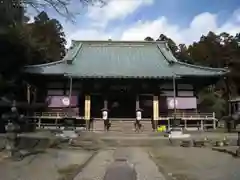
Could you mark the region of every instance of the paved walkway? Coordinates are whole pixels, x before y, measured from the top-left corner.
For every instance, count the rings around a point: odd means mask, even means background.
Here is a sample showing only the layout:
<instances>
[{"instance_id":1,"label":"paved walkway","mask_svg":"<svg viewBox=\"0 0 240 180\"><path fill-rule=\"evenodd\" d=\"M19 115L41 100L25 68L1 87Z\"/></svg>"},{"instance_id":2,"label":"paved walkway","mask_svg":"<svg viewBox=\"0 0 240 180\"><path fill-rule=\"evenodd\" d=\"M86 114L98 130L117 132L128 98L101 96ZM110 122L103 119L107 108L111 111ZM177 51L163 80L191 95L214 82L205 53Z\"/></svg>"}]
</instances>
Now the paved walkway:
<instances>
[{"instance_id":1,"label":"paved walkway","mask_svg":"<svg viewBox=\"0 0 240 180\"><path fill-rule=\"evenodd\" d=\"M150 159L148 153L143 149L138 147L132 148L133 147L129 148L120 148L116 149L115 154L115 159L122 159L126 158L129 163L134 167L137 173L137 180L165 180L164 176L159 172L157 167L154 162Z\"/></svg>"},{"instance_id":2,"label":"paved walkway","mask_svg":"<svg viewBox=\"0 0 240 180\"><path fill-rule=\"evenodd\" d=\"M105 172L107 168L113 161L113 150L103 150L99 152L90 162L74 179L75 180L103 180L105 173Z\"/></svg>"},{"instance_id":3,"label":"paved walkway","mask_svg":"<svg viewBox=\"0 0 240 180\"><path fill-rule=\"evenodd\" d=\"M129 174L129 177L124 177L125 180L135 180L133 173L135 173L128 168L132 168L136 172L137 180L165 180L164 176L159 172L157 167L153 161L149 157L148 153L142 148L136 148L128 147L124 148L117 148L114 150L104 150L100 151L84 169L73 179L76 180L110 180L108 175L104 175L109 169L115 172L117 176L125 171L126 174Z\"/></svg>"}]
</instances>

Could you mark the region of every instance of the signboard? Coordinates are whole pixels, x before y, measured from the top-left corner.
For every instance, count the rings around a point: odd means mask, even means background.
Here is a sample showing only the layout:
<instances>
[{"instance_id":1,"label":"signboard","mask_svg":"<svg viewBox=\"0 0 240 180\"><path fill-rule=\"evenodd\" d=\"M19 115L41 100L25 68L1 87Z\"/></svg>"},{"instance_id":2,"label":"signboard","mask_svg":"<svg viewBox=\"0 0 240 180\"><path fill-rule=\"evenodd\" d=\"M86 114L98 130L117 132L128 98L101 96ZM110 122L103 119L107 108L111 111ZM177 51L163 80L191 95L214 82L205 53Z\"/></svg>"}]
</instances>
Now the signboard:
<instances>
[{"instance_id":1,"label":"signboard","mask_svg":"<svg viewBox=\"0 0 240 180\"><path fill-rule=\"evenodd\" d=\"M78 97L76 96L72 96L71 99L71 101L68 96L48 96L46 100L48 103L48 107L55 108L61 108L71 106L77 106L78 104Z\"/></svg>"},{"instance_id":2,"label":"signboard","mask_svg":"<svg viewBox=\"0 0 240 180\"><path fill-rule=\"evenodd\" d=\"M197 101L196 97L176 97L175 99L176 109L196 109L197 107ZM168 109L174 109L174 98L172 97L167 97L167 101Z\"/></svg>"},{"instance_id":3,"label":"signboard","mask_svg":"<svg viewBox=\"0 0 240 180\"><path fill-rule=\"evenodd\" d=\"M62 98L62 101L63 105L68 106L70 105L70 101L69 97L66 97Z\"/></svg>"},{"instance_id":4,"label":"signboard","mask_svg":"<svg viewBox=\"0 0 240 180\"><path fill-rule=\"evenodd\" d=\"M178 100L176 98L174 102L174 99L170 99L168 102L168 106L172 109L176 108L178 104Z\"/></svg>"}]
</instances>

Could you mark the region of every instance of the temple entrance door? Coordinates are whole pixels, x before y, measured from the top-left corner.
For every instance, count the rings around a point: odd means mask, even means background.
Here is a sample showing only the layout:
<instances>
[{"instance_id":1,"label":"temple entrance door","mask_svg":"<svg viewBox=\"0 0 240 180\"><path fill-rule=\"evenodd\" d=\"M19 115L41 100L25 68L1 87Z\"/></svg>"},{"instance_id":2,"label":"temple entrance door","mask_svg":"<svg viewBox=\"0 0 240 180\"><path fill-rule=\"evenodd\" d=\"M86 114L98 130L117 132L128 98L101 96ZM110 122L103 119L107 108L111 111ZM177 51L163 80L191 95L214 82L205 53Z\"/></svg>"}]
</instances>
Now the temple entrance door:
<instances>
[{"instance_id":1,"label":"temple entrance door","mask_svg":"<svg viewBox=\"0 0 240 180\"><path fill-rule=\"evenodd\" d=\"M91 117L97 119L95 118L101 119L102 117L102 111L104 104L104 99L102 95L100 94L95 94L91 95Z\"/></svg>"},{"instance_id":2,"label":"temple entrance door","mask_svg":"<svg viewBox=\"0 0 240 180\"><path fill-rule=\"evenodd\" d=\"M128 93L115 93L117 94L112 94L109 98L108 103L108 107L110 111L109 112L109 117L112 118L135 118L136 104L136 99L135 95Z\"/></svg>"},{"instance_id":3,"label":"temple entrance door","mask_svg":"<svg viewBox=\"0 0 240 180\"><path fill-rule=\"evenodd\" d=\"M85 105L85 97L83 93L79 93L78 97L79 115L80 117L84 117Z\"/></svg>"},{"instance_id":4,"label":"temple entrance door","mask_svg":"<svg viewBox=\"0 0 240 180\"><path fill-rule=\"evenodd\" d=\"M143 111L142 114L142 118L152 119L153 115L153 96L151 95L140 95L139 97L139 101L140 107Z\"/></svg>"}]
</instances>

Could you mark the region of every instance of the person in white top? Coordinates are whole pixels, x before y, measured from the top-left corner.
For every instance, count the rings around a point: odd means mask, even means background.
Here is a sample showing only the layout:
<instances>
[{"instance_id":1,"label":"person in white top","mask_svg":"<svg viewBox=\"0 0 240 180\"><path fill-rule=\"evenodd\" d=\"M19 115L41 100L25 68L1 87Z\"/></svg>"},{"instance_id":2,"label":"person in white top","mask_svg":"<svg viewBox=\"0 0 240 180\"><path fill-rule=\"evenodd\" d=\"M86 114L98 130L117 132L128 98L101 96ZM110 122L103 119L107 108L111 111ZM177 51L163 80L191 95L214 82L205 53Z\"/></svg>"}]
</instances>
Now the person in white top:
<instances>
[{"instance_id":1,"label":"person in white top","mask_svg":"<svg viewBox=\"0 0 240 180\"><path fill-rule=\"evenodd\" d=\"M142 112L140 110L136 112L136 118L139 122L142 118Z\"/></svg>"},{"instance_id":2,"label":"person in white top","mask_svg":"<svg viewBox=\"0 0 240 180\"><path fill-rule=\"evenodd\" d=\"M103 108L102 111L102 118L104 122L104 130L107 131L108 131L111 125L109 121L108 114L109 110L107 108Z\"/></svg>"},{"instance_id":3,"label":"person in white top","mask_svg":"<svg viewBox=\"0 0 240 180\"><path fill-rule=\"evenodd\" d=\"M137 130L137 133L140 129L141 131L142 126L140 122L142 118L142 109L138 108L137 110L136 108L136 120L134 124L136 132Z\"/></svg>"},{"instance_id":4,"label":"person in white top","mask_svg":"<svg viewBox=\"0 0 240 180\"><path fill-rule=\"evenodd\" d=\"M107 110L103 110L102 113L102 118L103 120L107 120L108 118L108 111Z\"/></svg>"}]
</instances>

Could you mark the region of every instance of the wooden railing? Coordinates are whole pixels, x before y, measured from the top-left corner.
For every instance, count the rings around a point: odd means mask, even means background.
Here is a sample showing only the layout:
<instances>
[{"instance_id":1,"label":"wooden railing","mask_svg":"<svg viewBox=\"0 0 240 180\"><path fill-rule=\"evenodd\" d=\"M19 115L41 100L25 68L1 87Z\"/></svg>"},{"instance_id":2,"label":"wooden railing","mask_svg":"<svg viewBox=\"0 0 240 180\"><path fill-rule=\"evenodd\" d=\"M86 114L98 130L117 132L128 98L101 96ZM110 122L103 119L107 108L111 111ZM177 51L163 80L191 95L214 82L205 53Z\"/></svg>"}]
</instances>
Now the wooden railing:
<instances>
[{"instance_id":1,"label":"wooden railing","mask_svg":"<svg viewBox=\"0 0 240 180\"><path fill-rule=\"evenodd\" d=\"M33 116L33 118L38 118L53 119L59 119L70 116L73 117L77 117L75 118L79 117L78 113L70 112L71 113L67 112L35 112Z\"/></svg>"},{"instance_id":2,"label":"wooden railing","mask_svg":"<svg viewBox=\"0 0 240 180\"><path fill-rule=\"evenodd\" d=\"M176 113L175 116L173 112L172 114L167 114L169 115L164 114L160 114L159 116L159 120L167 119L171 119L175 117L178 118L187 120L210 119L215 119L215 113ZM33 118L39 118L54 119L58 119L69 116L74 117L80 117L78 113L72 112L68 113L70 112L36 112L35 114L34 112Z\"/></svg>"},{"instance_id":3,"label":"wooden railing","mask_svg":"<svg viewBox=\"0 0 240 180\"><path fill-rule=\"evenodd\" d=\"M199 126L197 125L200 121L200 125L201 129L204 129L204 127L211 126L215 129L216 127L216 122L215 113L175 113L177 114L172 113L172 114L165 115L167 114L160 114L158 120L166 120L169 122L167 123L170 128L171 125L170 120L176 117L176 118L180 119L184 121L184 125L185 129L188 125L188 127L190 126L186 123L189 121L193 121L196 122L196 126ZM84 120L84 117L80 117L78 113L72 112L37 112L32 116L30 118L35 118L39 128L42 126L46 125L46 126L52 123L52 125L57 126L61 120L62 119L65 117L69 117L69 116L80 120ZM212 121L211 122L210 124L205 123L208 121ZM41 122L45 119L45 123ZM150 121L151 119L147 120Z\"/></svg>"},{"instance_id":4,"label":"wooden railing","mask_svg":"<svg viewBox=\"0 0 240 180\"><path fill-rule=\"evenodd\" d=\"M37 123L39 128L46 126L54 126L58 127L59 126L63 123L62 121L65 117L69 117L73 118L77 120L84 120L84 117L81 117L77 114L79 113L71 112L35 112L34 115L29 117L30 118L32 118L36 120L36 124Z\"/></svg>"},{"instance_id":5,"label":"wooden railing","mask_svg":"<svg viewBox=\"0 0 240 180\"><path fill-rule=\"evenodd\" d=\"M159 115L159 120L168 120L173 118L177 118L185 120L202 120L204 119L209 120L213 120L217 119L215 118L215 114L214 112L212 113L178 113L174 114L174 113L166 115L162 114Z\"/></svg>"}]
</instances>

